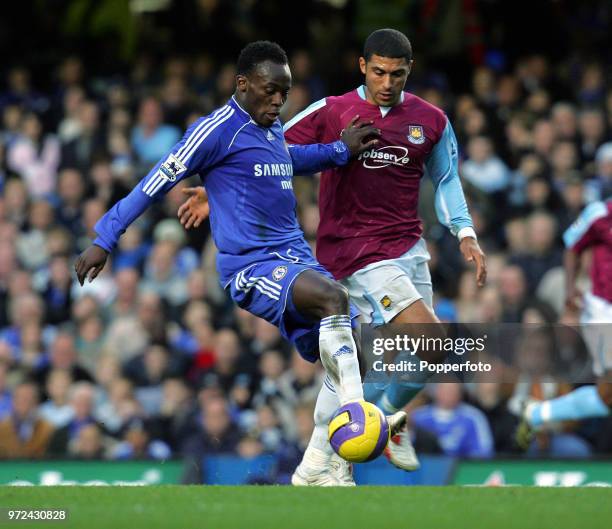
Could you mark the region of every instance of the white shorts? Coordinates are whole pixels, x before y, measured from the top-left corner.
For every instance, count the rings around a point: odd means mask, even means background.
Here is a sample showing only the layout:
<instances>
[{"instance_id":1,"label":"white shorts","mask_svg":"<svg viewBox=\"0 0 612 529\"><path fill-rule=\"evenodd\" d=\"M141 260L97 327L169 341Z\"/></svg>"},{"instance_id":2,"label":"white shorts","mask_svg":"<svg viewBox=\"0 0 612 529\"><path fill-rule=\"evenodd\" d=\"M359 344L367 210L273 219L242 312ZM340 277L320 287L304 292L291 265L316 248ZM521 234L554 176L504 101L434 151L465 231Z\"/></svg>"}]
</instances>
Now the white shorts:
<instances>
[{"instance_id":1,"label":"white shorts","mask_svg":"<svg viewBox=\"0 0 612 529\"><path fill-rule=\"evenodd\" d=\"M428 266L430 257L425 241L421 238L411 249L398 258L380 261L366 266L340 281L348 290L352 302L356 305L366 322L378 326L388 323L404 309L421 298L431 308L433 295L431 278Z\"/></svg>"},{"instance_id":2,"label":"white shorts","mask_svg":"<svg viewBox=\"0 0 612 529\"><path fill-rule=\"evenodd\" d=\"M584 307L581 316L580 323L584 325L582 332L585 343L593 360L593 370L596 376L601 376L608 370L612 370L612 304L604 299L587 292L583 297Z\"/></svg>"}]
</instances>

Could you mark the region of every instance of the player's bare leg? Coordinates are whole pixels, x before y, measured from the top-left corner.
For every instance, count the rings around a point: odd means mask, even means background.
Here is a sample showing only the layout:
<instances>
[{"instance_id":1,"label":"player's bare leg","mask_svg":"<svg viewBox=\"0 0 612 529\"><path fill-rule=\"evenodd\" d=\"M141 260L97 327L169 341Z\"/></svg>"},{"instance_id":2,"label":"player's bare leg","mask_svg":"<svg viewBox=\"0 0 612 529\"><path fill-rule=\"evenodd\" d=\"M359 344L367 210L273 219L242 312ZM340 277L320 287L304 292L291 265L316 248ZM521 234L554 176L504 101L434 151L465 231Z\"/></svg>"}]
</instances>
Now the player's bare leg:
<instances>
[{"instance_id":1,"label":"player's bare leg","mask_svg":"<svg viewBox=\"0 0 612 529\"><path fill-rule=\"evenodd\" d=\"M336 409L347 402L364 399L359 367L357 346L351 326L350 307L347 291L339 284L313 271L306 271L299 275L292 290L293 301L296 308L303 316L320 322L319 339L319 349L321 361L326 371L326 379L318 397L314 415L315 427L302 461L292 477L292 485L302 485L337 486L343 484L329 471L333 452L327 437L327 425Z\"/></svg>"},{"instance_id":2,"label":"player's bare leg","mask_svg":"<svg viewBox=\"0 0 612 529\"><path fill-rule=\"evenodd\" d=\"M338 407L350 401L364 399L358 360L358 337L350 324L350 310L347 291L339 284L313 272L303 272L297 279L293 291L293 300L296 307L303 315L321 320L319 347L321 360L326 370L327 375L318 397L314 415L315 427L308 447L301 462L292 478L293 485L330 485L349 486L354 485L351 467L346 461L336 457L328 441L327 430L329 421ZM407 417L404 411L400 411L387 418L391 434L395 435L405 424ZM351 349L355 354L348 354L347 349Z\"/></svg>"},{"instance_id":3,"label":"player's bare leg","mask_svg":"<svg viewBox=\"0 0 612 529\"><path fill-rule=\"evenodd\" d=\"M420 465L416 452L411 441L411 433L407 428L403 428L397 434L392 436L391 440L385 450L385 454L393 465L405 471L413 471L418 469ZM393 383L382 394L376 403L385 413L393 413L402 408L420 392L424 385L424 380L397 381ZM431 308L421 299L411 304L396 316L391 323L400 325L428 324L427 333L431 335L431 325L435 325L440 323ZM431 362L442 361L442 358L423 358ZM439 332L443 334L442 326ZM416 336L420 332L416 330Z\"/></svg>"}]
</instances>

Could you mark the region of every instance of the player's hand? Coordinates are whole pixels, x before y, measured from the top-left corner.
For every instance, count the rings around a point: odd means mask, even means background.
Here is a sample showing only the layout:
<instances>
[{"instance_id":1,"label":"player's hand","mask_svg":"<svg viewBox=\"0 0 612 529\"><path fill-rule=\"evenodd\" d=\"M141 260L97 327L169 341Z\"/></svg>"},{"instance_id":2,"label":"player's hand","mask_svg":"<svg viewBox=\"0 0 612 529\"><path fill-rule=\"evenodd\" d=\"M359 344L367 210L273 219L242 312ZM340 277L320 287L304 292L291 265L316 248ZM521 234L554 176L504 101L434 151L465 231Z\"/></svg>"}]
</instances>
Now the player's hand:
<instances>
[{"instance_id":1,"label":"player's hand","mask_svg":"<svg viewBox=\"0 0 612 529\"><path fill-rule=\"evenodd\" d=\"M75 263L75 269L79 283L83 287L84 282L89 274L89 282L93 281L104 267L108 256L108 252L102 248L96 245L92 245L85 249L77 259Z\"/></svg>"},{"instance_id":2,"label":"player's hand","mask_svg":"<svg viewBox=\"0 0 612 529\"><path fill-rule=\"evenodd\" d=\"M580 312L582 308L582 299L583 293L575 286L569 288L568 292L566 293L565 306L566 310L570 313L574 314Z\"/></svg>"},{"instance_id":3,"label":"player's hand","mask_svg":"<svg viewBox=\"0 0 612 529\"><path fill-rule=\"evenodd\" d=\"M468 262L475 262L477 267L476 272L476 278L478 286L481 287L485 285L487 274L486 261L486 257L476 240L472 237L464 237L460 243L460 250L464 258Z\"/></svg>"},{"instance_id":4,"label":"player's hand","mask_svg":"<svg viewBox=\"0 0 612 529\"><path fill-rule=\"evenodd\" d=\"M366 121L358 122L359 117L357 114L341 133L340 138L347 146L351 155L354 156L371 148L379 142L378 138L381 136L381 130L373 126L373 121Z\"/></svg>"},{"instance_id":5,"label":"player's hand","mask_svg":"<svg viewBox=\"0 0 612 529\"><path fill-rule=\"evenodd\" d=\"M187 229L199 227L204 220L210 215L210 206L208 200L207 194L203 186L186 188L181 191L189 197L179 208L177 214L181 224Z\"/></svg>"}]
</instances>

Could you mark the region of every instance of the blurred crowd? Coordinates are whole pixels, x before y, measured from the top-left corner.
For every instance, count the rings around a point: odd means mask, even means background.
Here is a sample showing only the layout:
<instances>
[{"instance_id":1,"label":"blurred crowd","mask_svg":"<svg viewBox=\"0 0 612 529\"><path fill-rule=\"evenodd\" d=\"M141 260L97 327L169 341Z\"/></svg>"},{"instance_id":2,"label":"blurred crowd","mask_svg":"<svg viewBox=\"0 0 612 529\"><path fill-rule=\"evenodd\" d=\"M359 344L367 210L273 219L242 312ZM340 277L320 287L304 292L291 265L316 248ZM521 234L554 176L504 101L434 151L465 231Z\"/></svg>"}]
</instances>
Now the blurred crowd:
<instances>
[{"instance_id":1,"label":"blurred crowd","mask_svg":"<svg viewBox=\"0 0 612 529\"><path fill-rule=\"evenodd\" d=\"M74 258L93 240L96 220L129 190L171 148L191 122L224 102L233 93L235 68L203 55L191 59L171 58L161 65L138 59L128 77L112 78L89 77L79 57L67 57L53 73L54 88L39 92L25 66L8 70L0 100L0 458L153 459L180 458L193 462L185 480L198 481L198 460L207 454L232 453L247 457L269 452L279 455L279 479L285 479L298 461L312 430L312 411L321 380L321 367L303 361L280 337L276 328L234 306L218 285L208 227L186 232L175 219L187 182L181 182L128 230L97 281L78 287L73 270ZM407 88L448 112L460 143L460 171L480 242L488 255L489 282L482 290L476 288L473 270L464 266L454 238L434 220L431 184L422 183L422 208L438 314L445 321L536 323L578 322L563 310L562 234L586 203L612 193L612 92L606 64L581 62L562 68L539 54L522 58L510 67L480 66L473 71L470 92L458 93L441 81L442 72L417 72ZM412 429L418 451L482 458L516 451L511 439L518 411L509 406L519 385L491 383L468 386L445 384L429 387L413 406ZM580 457L612 452L612 422L600 420L562 426L540 435L532 454ZM304 50L290 56L294 85L281 117L285 121L331 89L316 72L314 58ZM295 177L300 219L308 240L313 244L318 222L316 179ZM535 381L520 390L543 398L570 390L565 383ZM354 89L360 81L356 62L347 61L344 90ZM454 420L458 428L449 433L448 423Z\"/></svg>"}]
</instances>

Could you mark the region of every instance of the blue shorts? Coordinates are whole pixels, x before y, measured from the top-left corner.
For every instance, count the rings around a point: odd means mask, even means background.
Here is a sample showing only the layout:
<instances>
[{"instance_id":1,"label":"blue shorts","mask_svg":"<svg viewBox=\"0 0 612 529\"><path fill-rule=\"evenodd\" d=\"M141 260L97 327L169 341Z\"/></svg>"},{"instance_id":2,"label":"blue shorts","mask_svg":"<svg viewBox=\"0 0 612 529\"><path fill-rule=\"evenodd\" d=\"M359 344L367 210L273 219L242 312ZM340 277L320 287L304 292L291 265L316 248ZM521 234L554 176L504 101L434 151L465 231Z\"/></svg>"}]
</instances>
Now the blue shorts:
<instances>
[{"instance_id":1,"label":"blue shorts","mask_svg":"<svg viewBox=\"0 0 612 529\"><path fill-rule=\"evenodd\" d=\"M312 270L333 280L333 276L319 264L311 264L291 263L282 259L275 259L255 263L236 274L229 284L232 299L242 308L255 315L264 319L279 328L282 336L295 345L302 358L314 363L319 357L319 322L307 319L297 311L293 303L291 292L295 280L299 274L307 270ZM351 303L351 317L354 328L357 324L356 319L360 313Z\"/></svg>"}]
</instances>

